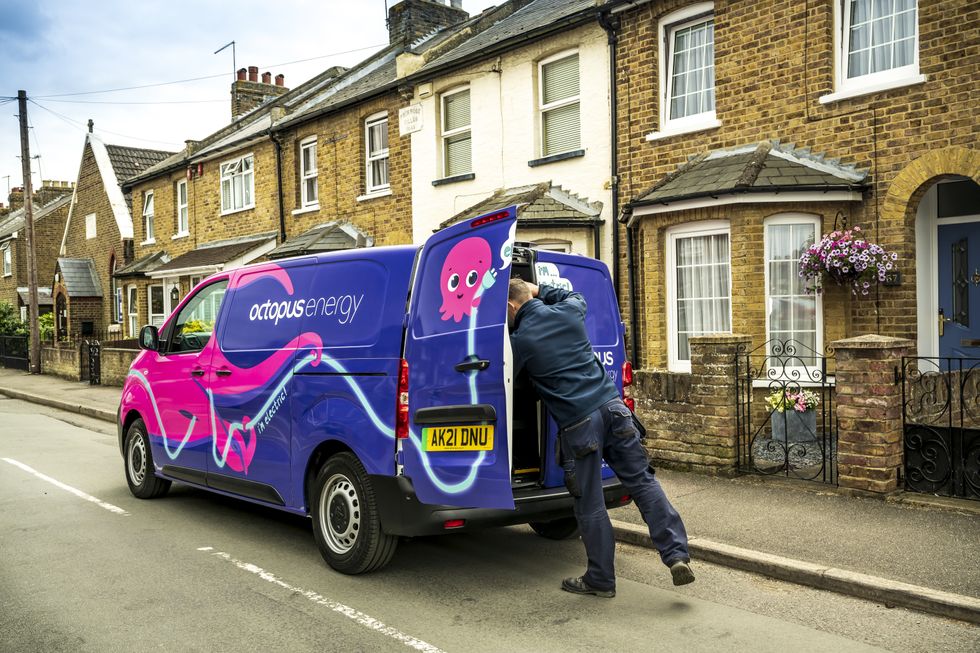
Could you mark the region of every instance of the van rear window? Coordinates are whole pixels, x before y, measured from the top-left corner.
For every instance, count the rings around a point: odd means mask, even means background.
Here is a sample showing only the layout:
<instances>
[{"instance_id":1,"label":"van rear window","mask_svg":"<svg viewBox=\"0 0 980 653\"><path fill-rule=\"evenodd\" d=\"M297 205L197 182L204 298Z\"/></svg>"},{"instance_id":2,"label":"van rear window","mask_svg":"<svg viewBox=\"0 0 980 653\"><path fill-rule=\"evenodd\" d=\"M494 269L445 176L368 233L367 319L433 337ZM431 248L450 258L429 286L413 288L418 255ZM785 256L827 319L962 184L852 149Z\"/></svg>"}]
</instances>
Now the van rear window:
<instances>
[{"instance_id":1,"label":"van rear window","mask_svg":"<svg viewBox=\"0 0 980 653\"><path fill-rule=\"evenodd\" d=\"M566 283L571 285L571 289L582 294L587 302L586 329L593 346L600 347L614 347L620 343L620 319L611 282L600 270L563 261L554 263L540 262L536 264L536 275L539 284L557 285L567 287Z\"/></svg>"}]
</instances>

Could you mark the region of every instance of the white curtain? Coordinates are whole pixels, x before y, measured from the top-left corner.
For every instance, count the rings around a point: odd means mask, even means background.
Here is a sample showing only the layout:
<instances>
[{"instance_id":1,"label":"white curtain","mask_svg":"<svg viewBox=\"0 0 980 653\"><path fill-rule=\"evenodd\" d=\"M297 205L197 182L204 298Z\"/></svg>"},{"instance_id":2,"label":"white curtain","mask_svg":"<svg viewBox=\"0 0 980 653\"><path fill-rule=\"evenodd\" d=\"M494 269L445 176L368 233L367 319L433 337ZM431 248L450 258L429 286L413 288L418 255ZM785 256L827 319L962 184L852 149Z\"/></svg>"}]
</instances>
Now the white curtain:
<instances>
[{"instance_id":1,"label":"white curtain","mask_svg":"<svg viewBox=\"0 0 980 653\"><path fill-rule=\"evenodd\" d=\"M812 223L774 224L767 226L766 239L766 257L768 269L767 299L769 315L769 339L784 342L794 340L810 350L816 350L817 344L816 322L817 296L804 294L802 281L799 276L798 261L805 247L814 242L816 226ZM787 365L813 364L809 356L801 360L785 361Z\"/></svg>"},{"instance_id":2,"label":"white curtain","mask_svg":"<svg viewBox=\"0 0 980 653\"><path fill-rule=\"evenodd\" d=\"M689 337L708 333L731 332L730 258L728 233L680 238L676 239L677 311L677 360L690 360Z\"/></svg>"}]
</instances>

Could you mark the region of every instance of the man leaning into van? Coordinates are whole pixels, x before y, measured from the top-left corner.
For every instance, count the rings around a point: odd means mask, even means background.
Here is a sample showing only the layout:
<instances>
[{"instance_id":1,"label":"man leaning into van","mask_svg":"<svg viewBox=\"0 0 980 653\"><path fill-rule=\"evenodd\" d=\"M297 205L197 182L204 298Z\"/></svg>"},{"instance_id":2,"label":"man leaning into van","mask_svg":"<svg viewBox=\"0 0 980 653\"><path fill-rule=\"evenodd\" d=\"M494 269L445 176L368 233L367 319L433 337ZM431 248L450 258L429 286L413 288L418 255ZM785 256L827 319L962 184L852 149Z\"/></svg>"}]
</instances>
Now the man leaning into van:
<instances>
[{"instance_id":1,"label":"man leaning into van","mask_svg":"<svg viewBox=\"0 0 980 653\"><path fill-rule=\"evenodd\" d=\"M585 327L586 303L582 294L548 286L538 286L513 278L509 287L508 310L516 374L525 369L546 407L558 424L566 483L574 498L574 510L588 558L587 570L583 576L562 580L562 590L612 599L615 595L614 535L603 497L601 463L604 458L632 496L649 528L651 538L671 573L674 586L693 582L686 531L680 516L670 503L650 468L630 411L622 401L615 385L595 358Z\"/></svg>"}]
</instances>

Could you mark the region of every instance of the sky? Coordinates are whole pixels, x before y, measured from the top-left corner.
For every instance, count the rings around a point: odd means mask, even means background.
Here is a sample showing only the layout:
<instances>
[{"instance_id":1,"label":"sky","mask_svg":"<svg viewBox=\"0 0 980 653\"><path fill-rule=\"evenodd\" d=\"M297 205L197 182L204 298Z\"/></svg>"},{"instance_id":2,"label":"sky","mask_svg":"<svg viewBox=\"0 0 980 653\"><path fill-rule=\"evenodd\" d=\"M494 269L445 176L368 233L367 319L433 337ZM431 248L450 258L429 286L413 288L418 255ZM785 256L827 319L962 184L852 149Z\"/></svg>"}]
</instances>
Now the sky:
<instances>
[{"instance_id":1,"label":"sky","mask_svg":"<svg viewBox=\"0 0 980 653\"><path fill-rule=\"evenodd\" d=\"M88 118L94 120L95 132L105 143L172 151L179 151L187 139L199 140L230 122L230 91L234 69L257 65L261 72L285 75L285 86L293 88L333 65L351 66L387 44L386 8L398 0L238 0L234 3L218 0L0 0L0 202L7 203L8 189L23 185L17 101L6 101L22 90L27 91L32 182L36 188L41 179L76 181ZM463 8L473 15L504 0L463 0ZM230 47L215 55L214 51L235 40L235 62ZM106 92L138 85L145 88Z\"/></svg>"}]
</instances>

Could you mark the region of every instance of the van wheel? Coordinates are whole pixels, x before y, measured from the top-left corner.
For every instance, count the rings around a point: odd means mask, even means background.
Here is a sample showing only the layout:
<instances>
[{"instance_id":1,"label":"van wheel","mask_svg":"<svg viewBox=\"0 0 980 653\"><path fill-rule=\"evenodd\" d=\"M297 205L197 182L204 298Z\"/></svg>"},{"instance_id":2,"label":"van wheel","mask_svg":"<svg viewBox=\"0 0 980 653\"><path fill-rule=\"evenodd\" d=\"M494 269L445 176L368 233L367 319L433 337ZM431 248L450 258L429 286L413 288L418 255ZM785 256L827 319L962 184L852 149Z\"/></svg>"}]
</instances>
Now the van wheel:
<instances>
[{"instance_id":1,"label":"van wheel","mask_svg":"<svg viewBox=\"0 0 980 653\"><path fill-rule=\"evenodd\" d=\"M143 499L150 499L162 496L168 491L171 485L171 481L155 477L152 455L145 425L143 419L137 419L130 426L127 433L124 450L125 454L124 463L126 479L131 492L135 497Z\"/></svg>"},{"instance_id":2,"label":"van wheel","mask_svg":"<svg viewBox=\"0 0 980 653\"><path fill-rule=\"evenodd\" d=\"M351 453L340 453L328 459L318 472L312 487L312 516L316 542L323 558L334 569L342 573L354 575L382 568L392 560L399 538L384 533L381 527L374 492L367 475L360 461Z\"/></svg>"},{"instance_id":3,"label":"van wheel","mask_svg":"<svg viewBox=\"0 0 980 653\"><path fill-rule=\"evenodd\" d=\"M578 525L575 517L569 517L546 522L529 522L529 526L539 535L545 538L555 540L563 540L572 537L578 533Z\"/></svg>"}]
</instances>

